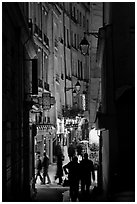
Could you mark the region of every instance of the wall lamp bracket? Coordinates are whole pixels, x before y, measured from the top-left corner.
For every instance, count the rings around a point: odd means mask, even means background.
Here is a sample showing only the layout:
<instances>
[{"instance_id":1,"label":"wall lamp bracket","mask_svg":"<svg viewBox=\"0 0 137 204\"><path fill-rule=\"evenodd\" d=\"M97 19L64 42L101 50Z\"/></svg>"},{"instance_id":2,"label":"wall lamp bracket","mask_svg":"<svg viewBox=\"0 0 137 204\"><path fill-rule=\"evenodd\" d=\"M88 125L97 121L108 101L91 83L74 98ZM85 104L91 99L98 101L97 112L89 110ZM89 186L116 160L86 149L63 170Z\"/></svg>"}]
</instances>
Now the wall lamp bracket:
<instances>
[{"instance_id":1,"label":"wall lamp bracket","mask_svg":"<svg viewBox=\"0 0 137 204\"><path fill-rule=\"evenodd\" d=\"M75 87L65 87L65 91L73 90L73 93L74 91L79 92L80 90L81 85L80 84L78 80L77 83L76 82Z\"/></svg>"},{"instance_id":2,"label":"wall lamp bracket","mask_svg":"<svg viewBox=\"0 0 137 204\"><path fill-rule=\"evenodd\" d=\"M99 35L97 31L92 31L94 32L84 32L84 34L88 35L92 35L96 38L98 38Z\"/></svg>"},{"instance_id":3,"label":"wall lamp bracket","mask_svg":"<svg viewBox=\"0 0 137 204\"><path fill-rule=\"evenodd\" d=\"M64 87L65 91L73 90L75 88L73 87L65 87L65 89Z\"/></svg>"}]
</instances>

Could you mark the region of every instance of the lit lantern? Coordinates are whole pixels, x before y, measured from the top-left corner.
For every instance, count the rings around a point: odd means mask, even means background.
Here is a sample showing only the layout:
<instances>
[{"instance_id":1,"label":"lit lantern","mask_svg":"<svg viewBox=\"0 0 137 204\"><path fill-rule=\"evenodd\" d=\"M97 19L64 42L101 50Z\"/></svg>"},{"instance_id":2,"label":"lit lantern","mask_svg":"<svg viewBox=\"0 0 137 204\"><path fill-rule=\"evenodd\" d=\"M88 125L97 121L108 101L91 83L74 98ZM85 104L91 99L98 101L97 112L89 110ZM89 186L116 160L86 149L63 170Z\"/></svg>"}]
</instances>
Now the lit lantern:
<instances>
[{"instance_id":1,"label":"lit lantern","mask_svg":"<svg viewBox=\"0 0 137 204\"><path fill-rule=\"evenodd\" d=\"M89 47L89 43L86 39L86 37L84 37L81 42L80 45L80 49L83 55L89 54L88 53Z\"/></svg>"},{"instance_id":2,"label":"lit lantern","mask_svg":"<svg viewBox=\"0 0 137 204\"><path fill-rule=\"evenodd\" d=\"M50 99L51 99L50 93L47 92L46 94L46 92L42 94L42 101L43 109L45 110L49 110L50 108L51 103Z\"/></svg>"}]
</instances>

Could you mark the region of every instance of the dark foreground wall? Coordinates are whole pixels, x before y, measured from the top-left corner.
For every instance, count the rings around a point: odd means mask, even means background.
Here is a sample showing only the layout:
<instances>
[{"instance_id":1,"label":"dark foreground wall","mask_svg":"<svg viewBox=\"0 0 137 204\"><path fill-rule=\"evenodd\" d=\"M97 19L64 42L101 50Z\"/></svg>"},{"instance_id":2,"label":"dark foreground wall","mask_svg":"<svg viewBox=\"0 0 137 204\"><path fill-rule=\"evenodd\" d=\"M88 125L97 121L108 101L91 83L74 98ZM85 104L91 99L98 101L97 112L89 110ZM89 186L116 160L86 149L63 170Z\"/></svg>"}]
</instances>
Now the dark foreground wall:
<instances>
[{"instance_id":1,"label":"dark foreground wall","mask_svg":"<svg viewBox=\"0 0 137 204\"><path fill-rule=\"evenodd\" d=\"M135 185L135 3L123 2L114 2L110 3L104 3L104 27L102 28L104 36L104 51L102 67L102 109L98 115L99 121L99 127L104 128L109 131L109 162L108 191L111 195L117 192L130 191L134 191Z\"/></svg>"},{"instance_id":2,"label":"dark foreground wall","mask_svg":"<svg viewBox=\"0 0 137 204\"><path fill-rule=\"evenodd\" d=\"M27 26L26 22L28 9L27 8L27 4L23 3L16 3L2 3L2 201L28 201L30 197L30 183L31 175L30 170L31 166L30 159L30 146L29 123L29 108L26 104L25 99L25 87L28 83L29 79L29 75L26 73L29 73L29 68L24 60L29 58L28 52L25 46L25 42L29 42L29 34L27 30Z\"/></svg>"}]
</instances>

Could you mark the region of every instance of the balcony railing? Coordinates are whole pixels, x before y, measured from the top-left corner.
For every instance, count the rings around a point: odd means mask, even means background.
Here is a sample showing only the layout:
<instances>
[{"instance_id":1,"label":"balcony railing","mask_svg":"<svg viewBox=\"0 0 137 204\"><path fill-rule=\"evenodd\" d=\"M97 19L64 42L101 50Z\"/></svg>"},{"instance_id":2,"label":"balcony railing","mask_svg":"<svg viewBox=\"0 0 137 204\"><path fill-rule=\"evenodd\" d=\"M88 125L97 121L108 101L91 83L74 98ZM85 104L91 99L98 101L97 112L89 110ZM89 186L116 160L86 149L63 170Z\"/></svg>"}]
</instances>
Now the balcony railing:
<instances>
[{"instance_id":1,"label":"balcony railing","mask_svg":"<svg viewBox=\"0 0 137 204\"><path fill-rule=\"evenodd\" d=\"M59 41L63 44L63 38L61 37L59 37Z\"/></svg>"},{"instance_id":2,"label":"balcony railing","mask_svg":"<svg viewBox=\"0 0 137 204\"><path fill-rule=\"evenodd\" d=\"M35 23L34 25L34 34L40 38L42 41L42 31Z\"/></svg>"},{"instance_id":3,"label":"balcony railing","mask_svg":"<svg viewBox=\"0 0 137 204\"><path fill-rule=\"evenodd\" d=\"M34 25L34 33L37 37L39 33L39 29L37 25L35 23Z\"/></svg>"},{"instance_id":4,"label":"balcony railing","mask_svg":"<svg viewBox=\"0 0 137 204\"><path fill-rule=\"evenodd\" d=\"M56 38L54 44L55 48L58 48L58 42Z\"/></svg>"},{"instance_id":5,"label":"balcony railing","mask_svg":"<svg viewBox=\"0 0 137 204\"><path fill-rule=\"evenodd\" d=\"M48 37L44 34L44 42L47 47L49 47L49 41Z\"/></svg>"},{"instance_id":6,"label":"balcony railing","mask_svg":"<svg viewBox=\"0 0 137 204\"><path fill-rule=\"evenodd\" d=\"M46 82L44 82L44 89L48 91L49 91L49 84Z\"/></svg>"},{"instance_id":7,"label":"balcony railing","mask_svg":"<svg viewBox=\"0 0 137 204\"><path fill-rule=\"evenodd\" d=\"M59 84L60 83L60 79L59 74L56 74L56 80Z\"/></svg>"},{"instance_id":8,"label":"balcony railing","mask_svg":"<svg viewBox=\"0 0 137 204\"><path fill-rule=\"evenodd\" d=\"M43 30L39 29L39 37L42 41L42 31Z\"/></svg>"}]
</instances>

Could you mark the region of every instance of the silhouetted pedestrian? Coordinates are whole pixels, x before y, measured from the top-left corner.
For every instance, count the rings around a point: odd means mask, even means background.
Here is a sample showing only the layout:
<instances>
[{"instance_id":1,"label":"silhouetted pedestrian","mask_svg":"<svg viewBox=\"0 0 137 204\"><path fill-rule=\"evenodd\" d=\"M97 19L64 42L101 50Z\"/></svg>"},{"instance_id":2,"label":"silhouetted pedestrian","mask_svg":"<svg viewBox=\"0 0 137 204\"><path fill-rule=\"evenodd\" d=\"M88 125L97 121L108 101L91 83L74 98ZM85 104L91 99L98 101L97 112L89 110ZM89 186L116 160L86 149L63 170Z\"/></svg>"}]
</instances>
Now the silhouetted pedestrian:
<instances>
[{"instance_id":1,"label":"silhouetted pedestrian","mask_svg":"<svg viewBox=\"0 0 137 204\"><path fill-rule=\"evenodd\" d=\"M82 147L79 143L76 148L77 148L77 155L80 156L78 155L82 156Z\"/></svg>"},{"instance_id":2,"label":"silhouetted pedestrian","mask_svg":"<svg viewBox=\"0 0 137 204\"><path fill-rule=\"evenodd\" d=\"M45 184L46 177L48 182L47 183L47 184L51 183L51 182L48 172L49 163L49 159L47 155L46 156L46 152L44 152L43 155L42 165L43 173L43 184Z\"/></svg>"},{"instance_id":3,"label":"silhouetted pedestrian","mask_svg":"<svg viewBox=\"0 0 137 204\"><path fill-rule=\"evenodd\" d=\"M79 183L80 177L79 173L80 167L79 169L80 165L79 167L80 164L78 163L78 159L75 155L72 160L73 161L71 161L63 167L65 174L68 174L68 177L70 189L70 197L72 202L75 202L76 201L78 197L79 187Z\"/></svg>"},{"instance_id":4,"label":"silhouetted pedestrian","mask_svg":"<svg viewBox=\"0 0 137 204\"><path fill-rule=\"evenodd\" d=\"M68 156L70 160L71 162L72 160L72 159L75 155L75 149L72 143L71 143L69 147L68 148Z\"/></svg>"},{"instance_id":5,"label":"silhouetted pedestrian","mask_svg":"<svg viewBox=\"0 0 137 204\"><path fill-rule=\"evenodd\" d=\"M92 161L88 159L88 155L87 153L84 154L84 158L80 163L81 179L81 191L83 195L86 192L88 196L89 192L89 191L91 183L91 173L92 171L92 175L93 181L95 181L95 177L94 166Z\"/></svg>"},{"instance_id":6,"label":"silhouetted pedestrian","mask_svg":"<svg viewBox=\"0 0 137 204\"><path fill-rule=\"evenodd\" d=\"M57 158L57 169L55 179L55 181L58 177L59 179L59 183L57 184L61 185L62 183L63 171L63 167L62 169L63 161L62 163L63 159L63 155L61 154L62 155L58 155Z\"/></svg>"},{"instance_id":7,"label":"silhouetted pedestrian","mask_svg":"<svg viewBox=\"0 0 137 204\"><path fill-rule=\"evenodd\" d=\"M43 183L43 179L41 175L42 165L40 157L40 155L37 156L36 167L36 172L35 183L37 180L38 175L39 176L41 181L41 185Z\"/></svg>"},{"instance_id":8,"label":"silhouetted pedestrian","mask_svg":"<svg viewBox=\"0 0 137 204\"><path fill-rule=\"evenodd\" d=\"M56 150L55 153L56 153L57 165L57 169L55 177L55 181L58 177L59 180L59 183L57 184L61 185L62 183L63 169L62 167L63 163L63 158L64 158L61 147L60 143L58 141L58 143L55 150Z\"/></svg>"},{"instance_id":9,"label":"silhouetted pedestrian","mask_svg":"<svg viewBox=\"0 0 137 204\"><path fill-rule=\"evenodd\" d=\"M55 147L55 156L61 155L62 153L61 145L59 141L58 141Z\"/></svg>"}]
</instances>

